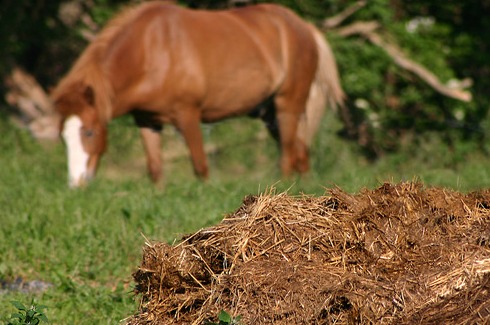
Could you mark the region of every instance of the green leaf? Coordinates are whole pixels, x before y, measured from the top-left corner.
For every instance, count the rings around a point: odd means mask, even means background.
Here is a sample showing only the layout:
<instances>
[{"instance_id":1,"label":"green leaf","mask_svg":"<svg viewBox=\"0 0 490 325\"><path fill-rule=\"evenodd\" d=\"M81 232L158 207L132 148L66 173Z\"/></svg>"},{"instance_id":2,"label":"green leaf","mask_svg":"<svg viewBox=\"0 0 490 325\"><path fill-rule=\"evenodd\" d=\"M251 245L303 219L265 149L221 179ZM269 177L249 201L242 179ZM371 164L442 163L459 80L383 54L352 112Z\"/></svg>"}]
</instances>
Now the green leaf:
<instances>
[{"instance_id":1,"label":"green leaf","mask_svg":"<svg viewBox=\"0 0 490 325\"><path fill-rule=\"evenodd\" d=\"M12 320L8 323L6 324L8 325L21 325L22 323L18 320Z\"/></svg>"},{"instance_id":2,"label":"green leaf","mask_svg":"<svg viewBox=\"0 0 490 325\"><path fill-rule=\"evenodd\" d=\"M31 309L27 311L26 315L30 318L32 319L36 313L36 310L35 309Z\"/></svg>"},{"instance_id":3,"label":"green leaf","mask_svg":"<svg viewBox=\"0 0 490 325\"><path fill-rule=\"evenodd\" d=\"M26 311L27 309L23 304L17 301L11 301L11 304L15 306L18 310Z\"/></svg>"},{"instance_id":4,"label":"green leaf","mask_svg":"<svg viewBox=\"0 0 490 325\"><path fill-rule=\"evenodd\" d=\"M35 308L39 311L45 309L49 308L48 307L44 305L40 305Z\"/></svg>"},{"instance_id":5,"label":"green leaf","mask_svg":"<svg viewBox=\"0 0 490 325\"><path fill-rule=\"evenodd\" d=\"M231 316L225 311L223 310L221 310L218 317L220 322L222 322L226 324L230 324L232 320Z\"/></svg>"},{"instance_id":6,"label":"green leaf","mask_svg":"<svg viewBox=\"0 0 490 325\"><path fill-rule=\"evenodd\" d=\"M47 323L49 322L47 317L43 314L40 314L39 317L39 319Z\"/></svg>"},{"instance_id":7,"label":"green leaf","mask_svg":"<svg viewBox=\"0 0 490 325\"><path fill-rule=\"evenodd\" d=\"M13 313L11 316L11 318L14 318L23 319L24 315L19 313Z\"/></svg>"}]
</instances>

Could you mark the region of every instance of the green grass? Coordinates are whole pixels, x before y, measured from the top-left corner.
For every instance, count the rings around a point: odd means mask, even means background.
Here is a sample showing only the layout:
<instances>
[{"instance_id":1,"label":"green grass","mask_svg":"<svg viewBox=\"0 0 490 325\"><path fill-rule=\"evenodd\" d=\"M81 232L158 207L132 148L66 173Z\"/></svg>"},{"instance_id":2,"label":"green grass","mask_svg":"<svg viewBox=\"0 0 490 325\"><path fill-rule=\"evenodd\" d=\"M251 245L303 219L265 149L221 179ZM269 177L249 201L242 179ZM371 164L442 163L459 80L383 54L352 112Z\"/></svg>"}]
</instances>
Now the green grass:
<instances>
[{"instance_id":1,"label":"green grass","mask_svg":"<svg viewBox=\"0 0 490 325\"><path fill-rule=\"evenodd\" d=\"M207 183L196 180L181 139L169 127L165 132L164 148L167 157L164 168L166 180L164 189L155 188L147 179L143 154L137 131L126 118L111 124L109 150L102 163L99 174L93 183L81 190L68 190L66 182L65 152L61 143L41 143L33 141L27 132L16 128L0 116L0 280L12 280L21 276L25 281L39 280L53 284L46 292L26 294L18 292L0 293L0 323L7 320L15 309L9 301L32 302L49 307L45 312L51 324L114 324L134 313L138 305L132 294L132 274L139 264L145 239L171 242L185 234L219 223L223 216L239 207L244 196L261 192L274 185L279 191L323 195L326 188L338 186L349 192L357 192L364 187L373 188L385 181L420 180L427 184L447 187L463 192L490 186L490 159L471 148L469 144L462 144L452 153L435 138L424 139L410 150L385 157L374 163L367 161L354 143L347 142L335 135L341 126L333 114L329 113L312 151L312 172L303 178L282 179L278 170L278 149L267 136L257 137L265 132L260 123L244 118L203 127L207 145L214 148L209 155L211 178Z\"/></svg>"}]
</instances>

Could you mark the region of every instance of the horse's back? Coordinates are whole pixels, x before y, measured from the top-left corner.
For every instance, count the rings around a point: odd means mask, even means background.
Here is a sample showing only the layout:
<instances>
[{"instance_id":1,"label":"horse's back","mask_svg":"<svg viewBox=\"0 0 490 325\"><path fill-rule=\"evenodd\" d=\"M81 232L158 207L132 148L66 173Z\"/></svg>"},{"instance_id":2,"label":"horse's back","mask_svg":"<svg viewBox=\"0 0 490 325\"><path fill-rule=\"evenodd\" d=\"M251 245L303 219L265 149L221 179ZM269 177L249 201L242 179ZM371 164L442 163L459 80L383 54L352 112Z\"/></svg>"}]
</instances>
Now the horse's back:
<instances>
[{"instance_id":1,"label":"horse's back","mask_svg":"<svg viewBox=\"0 0 490 325\"><path fill-rule=\"evenodd\" d=\"M281 88L278 91L290 92L296 90L304 92L308 92L311 83L317 69L318 57L318 52L317 45L311 30L311 26L289 9L285 7L274 4L262 4L250 7L251 16L255 15L254 10L260 10L264 12L264 18L267 22L272 24L272 29L276 29L276 34L272 37L277 37L281 39L280 50L283 57L283 66L286 72Z\"/></svg>"},{"instance_id":2,"label":"horse's back","mask_svg":"<svg viewBox=\"0 0 490 325\"><path fill-rule=\"evenodd\" d=\"M265 4L228 10L214 11L192 10L164 3L152 3L145 5L112 42L107 54L105 64L110 72L117 92L125 92L119 97L125 112L131 106L145 106L152 110L158 110L165 106L170 113L169 107L179 105L200 105L204 120L217 120L227 116L243 114L267 98L279 92L306 91L306 84L311 83L316 67L316 45L307 24L287 8L271 4Z\"/></svg>"}]
</instances>

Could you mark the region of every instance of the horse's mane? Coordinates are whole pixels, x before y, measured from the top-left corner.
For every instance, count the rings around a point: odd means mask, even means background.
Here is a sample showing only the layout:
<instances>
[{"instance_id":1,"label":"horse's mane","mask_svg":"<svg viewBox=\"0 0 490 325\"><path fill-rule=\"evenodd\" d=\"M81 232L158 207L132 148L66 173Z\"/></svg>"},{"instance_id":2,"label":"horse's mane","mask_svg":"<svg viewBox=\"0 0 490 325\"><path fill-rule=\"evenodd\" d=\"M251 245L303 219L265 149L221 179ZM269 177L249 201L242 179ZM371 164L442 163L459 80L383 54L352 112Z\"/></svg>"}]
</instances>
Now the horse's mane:
<instances>
[{"instance_id":1,"label":"horse's mane","mask_svg":"<svg viewBox=\"0 0 490 325\"><path fill-rule=\"evenodd\" d=\"M148 8L154 6L161 5L162 2L152 1L135 6L130 6L125 8L113 18L109 22L90 44L85 49L67 74L54 89L51 94L52 99L55 101L70 93L75 85L80 84L91 88L95 96L95 105L100 117L107 122L111 117L114 92L112 86L99 63L109 44L127 24L137 17Z\"/></svg>"}]
</instances>

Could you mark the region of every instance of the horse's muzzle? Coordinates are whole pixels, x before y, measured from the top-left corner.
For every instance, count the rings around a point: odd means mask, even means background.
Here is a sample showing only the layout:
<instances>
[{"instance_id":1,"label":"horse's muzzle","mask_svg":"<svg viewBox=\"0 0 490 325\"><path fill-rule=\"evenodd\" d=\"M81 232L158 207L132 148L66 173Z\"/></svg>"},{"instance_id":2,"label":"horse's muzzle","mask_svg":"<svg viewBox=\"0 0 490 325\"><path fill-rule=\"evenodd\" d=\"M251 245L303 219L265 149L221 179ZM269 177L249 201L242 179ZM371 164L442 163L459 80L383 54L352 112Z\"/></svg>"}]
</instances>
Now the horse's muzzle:
<instances>
[{"instance_id":1,"label":"horse's muzzle","mask_svg":"<svg viewBox=\"0 0 490 325\"><path fill-rule=\"evenodd\" d=\"M82 188L84 187L93 179L94 173L90 172L85 172L87 173L83 173L80 177L76 178L74 178L70 177L69 182L69 187L73 189L78 188Z\"/></svg>"}]
</instances>

